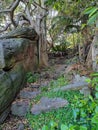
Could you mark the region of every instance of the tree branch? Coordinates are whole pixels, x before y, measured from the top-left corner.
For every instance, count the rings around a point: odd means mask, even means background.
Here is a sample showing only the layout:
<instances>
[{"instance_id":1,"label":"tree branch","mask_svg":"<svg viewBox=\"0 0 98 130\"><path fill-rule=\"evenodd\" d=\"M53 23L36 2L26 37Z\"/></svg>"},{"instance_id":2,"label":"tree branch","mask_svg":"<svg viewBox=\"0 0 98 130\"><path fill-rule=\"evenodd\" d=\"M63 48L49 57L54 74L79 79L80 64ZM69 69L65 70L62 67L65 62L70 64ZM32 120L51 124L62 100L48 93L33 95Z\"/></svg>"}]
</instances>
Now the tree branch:
<instances>
[{"instance_id":1,"label":"tree branch","mask_svg":"<svg viewBox=\"0 0 98 130\"><path fill-rule=\"evenodd\" d=\"M26 14L28 18L28 20L29 20L32 27L34 28L34 20L33 22L30 14L30 11L28 6L27 4L26 10Z\"/></svg>"},{"instance_id":2,"label":"tree branch","mask_svg":"<svg viewBox=\"0 0 98 130\"><path fill-rule=\"evenodd\" d=\"M33 4L32 3L31 6L33 5L34 7L34 9L32 9L32 13L37 7L37 6Z\"/></svg>"},{"instance_id":3,"label":"tree branch","mask_svg":"<svg viewBox=\"0 0 98 130\"><path fill-rule=\"evenodd\" d=\"M13 18L14 16L14 11L17 7L19 4L20 0L16 0L12 5L11 9L10 7L11 10L10 15L11 21L15 28L16 26L17 28L17 25L14 20Z\"/></svg>"},{"instance_id":4,"label":"tree branch","mask_svg":"<svg viewBox=\"0 0 98 130\"><path fill-rule=\"evenodd\" d=\"M15 2L11 3L11 5L7 8L9 9L1 10L0 9L0 13L8 13L15 10L19 4L19 2L22 0L16 0Z\"/></svg>"},{"instance_id":5,"label":"tree branch","mask_svg":"<svg viewBox=\"0 0 98 130\"><path fill-rule=\"evenodd\" d=\"M11 9L7 9L3 10L0 10L0 13L7 13L11 12Z\"/></svg>"},{"instance_id":6,"label":"tree branch","mask_svg":"<svg viewBox=\"0 0 98 130\"><path fill-rule=\"evenodd\" d=\"M24 20L28 22L29 24L30 22L24 13L19 13L16 18L16 24L19 25L20 25L19 22L19 20L21 24L21 21L25 21ZM21 20L21 18L22 18L22 19Z\"/></svg>"},{"instance_id":7,"label":"tree branch","mask_svg":"<svg viewBox=\"0 0 98 130\"><path fill-rule=\"evenodd\" d=\"M10 9L12 10L10 11L14 11L17 7L19 4L19 2L22 0L16 0L12 5Z\"/></svg>"},{"instance_id":8,"label":"tree branch","mask_svg":"<svg viewBox=\"0 0 98 130\"><path fill-rule=\"evenodd\" d=\"M21 28L24 24L28 25L30 23L26 20L22 20L20 21L19 22L19 26L21 26Z\"/></svg>"},{"instance_id":9,"label":"tree branch","mask_svg":"<svg viewBox=\"0 0 98 130\"><path fill-rule=\"evenodd\" d=\"M7 30L8 28L11 24L10 22L9 24L7 24L3 30L0 30L0 34L1 33Z\"/></svg>"},{"instance_id":10,"label":"tree branch","mask_svg":"<svg viewBox=\"0 0 98 130\"><path fill-rule=\"evenodd\" d=\"M46 8L41 6L41 5L34 1L33 4L33 5L38 6L43 9L47 11L49 10Z\"/></svg>"},{"instance_id":11,"label":"tree branch","mask_svg":"<svg viewBox=\"0 0 98 130\"><path fill-rule=\"evenodd\" d=\"M10 18L12 23L14 26L14 27L18 27L17 26L13 18L14 16L14 11L17 7L19 4L19 2L22 0L16 0L12 3L11 4L9 7L11 8L4 10L0 10L0 13L9 13L10 14Z\"/></svg>"}]
</instances>

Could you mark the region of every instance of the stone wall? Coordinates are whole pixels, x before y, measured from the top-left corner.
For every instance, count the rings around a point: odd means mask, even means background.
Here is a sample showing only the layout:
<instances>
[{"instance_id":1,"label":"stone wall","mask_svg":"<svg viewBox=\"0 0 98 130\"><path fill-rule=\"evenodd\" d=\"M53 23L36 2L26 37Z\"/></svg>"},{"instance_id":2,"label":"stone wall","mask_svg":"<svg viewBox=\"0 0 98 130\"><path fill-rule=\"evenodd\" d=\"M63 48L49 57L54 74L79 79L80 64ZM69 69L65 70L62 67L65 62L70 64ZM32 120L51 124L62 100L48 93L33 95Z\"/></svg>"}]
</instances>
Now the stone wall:
<instances>
[{"instance_id":1,"label":"stone wall","mask_svg":"<svg viewBox=\"0 0 98 130\"><path fill-rule=\"evenodd\" d=\"M30 39L26 37L26 35L23 35L25 33L23 32L22 31L22 35L18 35L14 35L14 37L11 35L10 34L8 38L6 34L6 39L5 36L1 37L0 44L0 123L1 123L5 120L8 115L10 111L10 106L12 102L15 98L17 94L24 85L25 81L25 76L27 71L33 71L33 70L37 63L37 59L35 55L36 51L36 47L37 39L35 39L35 38L37 35L35 31L30 29L26 28L27 30L27 34L28 36L33 37L33 39ZM31 31L32 32L28 35L28 31Z\"/></svg>"}]
</instances>

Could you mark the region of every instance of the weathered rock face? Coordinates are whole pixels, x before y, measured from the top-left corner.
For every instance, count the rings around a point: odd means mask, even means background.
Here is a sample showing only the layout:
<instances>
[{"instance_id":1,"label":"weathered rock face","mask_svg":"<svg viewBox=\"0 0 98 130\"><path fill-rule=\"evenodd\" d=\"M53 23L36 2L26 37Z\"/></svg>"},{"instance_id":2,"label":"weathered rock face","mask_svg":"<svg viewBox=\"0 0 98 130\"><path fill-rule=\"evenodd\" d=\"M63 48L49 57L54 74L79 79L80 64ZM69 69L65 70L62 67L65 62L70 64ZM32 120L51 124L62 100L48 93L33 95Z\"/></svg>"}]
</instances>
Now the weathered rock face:
<instances>
[{"instance_id":1,"label":"weathered rock face","mask_svg":"<svg viewBox=\"0 0 98 130\"><path fill-rule=\"evenodd\" d=\"M35 54L36 48L36 43L37 39L28 39L26 37L26 33L25 36L23 32L22 35L23 36L17 34L13 37L10 36L12 35L7 35L7 36L6 40L5 37L0 40L0 123L2 123L4 121L8 114L10 110L10 106L12 102L21 88L22 88L25 82L25 75L27 71L32 71L34 67L35 64L36 66L36 58ZM31 34L31 37L36 36L37 36L36 32L33 31L35 30L30 30L29 35ZM25 34L27 29L27 34L29 30L30 29L26 28L25 29ZM18 37L16 36L18 35ZM15 35L15 32L14 33ZM28 36L28 33L27 35Z\"/></svg>"},{"instance_id":2,"label":"weathered rock face","mask_svg":"<svg viewBox=\"0 0 98 130\"><path fill-rule=\"evenodd\" d=\"M21 38L15 38L11 39L5 39L0 41L0 43L2 47L1 46L2 50L2 57L0 59L0 66L1 70L3 68L5 70L9 70L15 66L17 64L15 63L22 62L24 67L24 68L28 70L28 66L29 68L32 63L33 66L34 56L34 46L36 43L35 41L31 41L27 39Z\"/></svg>"}]
</instances>

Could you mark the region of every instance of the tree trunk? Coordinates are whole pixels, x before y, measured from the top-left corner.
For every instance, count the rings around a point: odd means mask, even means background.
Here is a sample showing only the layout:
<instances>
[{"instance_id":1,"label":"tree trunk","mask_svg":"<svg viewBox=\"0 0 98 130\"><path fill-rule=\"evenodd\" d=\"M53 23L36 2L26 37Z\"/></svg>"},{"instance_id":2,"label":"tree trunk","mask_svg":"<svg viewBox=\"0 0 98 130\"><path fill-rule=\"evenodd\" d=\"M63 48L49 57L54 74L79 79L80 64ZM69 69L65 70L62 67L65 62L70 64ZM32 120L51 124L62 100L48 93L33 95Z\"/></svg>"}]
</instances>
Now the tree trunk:
<instances>
[{"instance_id":1,"label":"tree trunk","mask_svg":"<svg viewBox=\"0 0 98 130\"><path fill-rule=\"evenodd\" d=\"M90 48L88 52L88 54L86 60L86 64L88 68L92 68L92 51L93 43L92 45L91 43Z\"/></svg>"},{"instance_id":2,"label":"tree trunk","mask_svg":"<svg viewBox=\"0 0 98 130\"><path fill-rule=\"evenodd\" d=\"M39 66L39 67L48 66L48 61L47 48L46 33L46 25L44 24L46 24L45 20L45 16L44 18L46 11L47 10L40 8L42 7L38 7L38 11L36 17L36 27L35 27L37 32L39 36L38 46L39 64L38 62ZM41 0L41 6L44 7L44 2L45 1Z\"/></svg>"},{"instance_id":3,"label":"tree trunk","mask_svg":"<svg viewBox=\"0 0 98 130\"><path fill-rule=\"evenodd\" d=\"M85 63L88 53L87 49L90 44L92 43L91 34L90 33L91 31L89 27L85 27L82 31L83 43L83 50L82 54L83 52L82 57L82 58Z\"/></svg>"},{"instance_id":4,"label":"tree trunk","mask_svg":"<svg viewBox=\"0 0 98 130\"><path fill-rule=\"evenodd\" d=\"M97 19L96 24L95 35L93 40L92 47L92 66L93 70L98 72L98 21Z\"/></svg>"}]
</instances>

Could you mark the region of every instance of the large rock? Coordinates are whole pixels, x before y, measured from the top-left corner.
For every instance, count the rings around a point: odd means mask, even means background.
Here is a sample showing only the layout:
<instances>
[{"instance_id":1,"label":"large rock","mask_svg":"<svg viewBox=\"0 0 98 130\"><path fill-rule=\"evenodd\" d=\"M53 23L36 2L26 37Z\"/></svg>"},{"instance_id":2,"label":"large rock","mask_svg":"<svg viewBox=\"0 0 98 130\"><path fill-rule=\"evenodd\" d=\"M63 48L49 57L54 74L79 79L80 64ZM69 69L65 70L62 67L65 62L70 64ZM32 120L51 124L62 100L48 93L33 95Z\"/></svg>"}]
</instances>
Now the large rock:
<instances>
[{"instance_id":1,"label":"large rock","mask_svg":"<svg viewBox=\"0 0 98 130\"><path fill-rule=\"evenodd\" d=\"M15 98L17 94L24 85L25 81L25 75L27 71L32 71L34 67L34 64L36 67L36 59L35 54L36 50L36 46L37 38L35 41L36 33L33 29L27 28L23 28L23 32L22 33L22 29L17 29L15 33L15 31L5 35L5 36L0 37L0 123L2 123L4 121L8 114L10 110L9 108L10 108L12 102Z\"/></svg>"},{"instance_id":2,"label":"large rock","mask_svg":"<svg viewBox=\"0 0 98 130\"><path fill-rule=\"evenodd\" d=\"M23 61L23 64L26 69L27 69L29 65L30 68L30 65L33 66L34 56L34 50L36 43L35 41L27 40L29 39L19 38L15 38L11 39L6 39L5 41L5 39L1 41L0 39L0 43L2 48L3 48L2 57L0 59L0 68L2 68L6 70L8 70L12 68L17 62Z\"/></svg>"},{"instance_id":3,"label":"large rock","mask_svg":"<svg viewBox=\"0 0 98 130\"><path fill-rule=\"evenodd\" d=\"M0 116L0 124L5 120L9 113L10 109L10 107L8 107Z\"/></svg>"},{"instance_id":4,"label":"large rock","mask_svg":"<svg viewBox=\"0 0 98 130\"><path fill-rule=\"evenodd\" d=\"M10 90L13 88L12 82L8 74L9 73L6 73L2 71L1 73L0 71L0 116L4 110L8 107L8 104L12 101L9 101L12 95L13 95L13 91Z\"/></svg>"},{"instance_id":5,"label":"large rock","mask_svg":"<svg viewBox=\"0 0 98 130\"><path fill-rule=\"evenodd\" d=\"M31 27L19 27L14 30L8 33L4 34L0 36L0 39L7 39L16 38L20 38L18 37L29 39L33 41L36 39L37 41L38 36L34 29Z\"/></svg>"},{"instance_id":6,"label":"large rock","mask_svg":"<svg viewBox=\"0 0 98 130\"><path fill-rule=\"evenodd\" d=\"M25 70L24 70L22 65L18 64L9 72L4 72L3 70L0 74L0 123L2 123L5 119L9 113L9 109L8 109L10 105L14 99L16 95L23 86L25 79Z\"/></svg>"}]
</instances>

